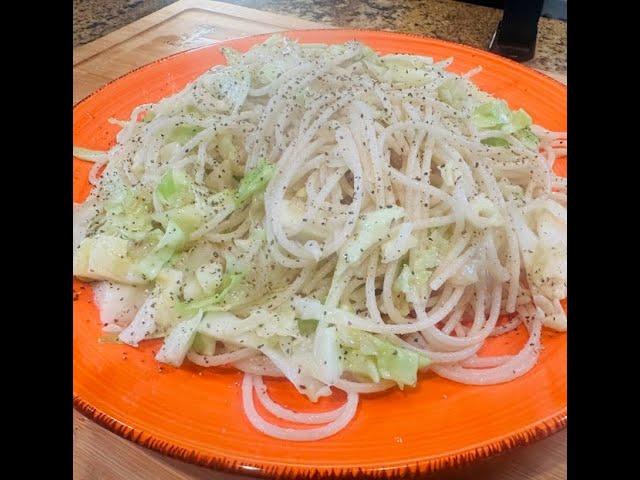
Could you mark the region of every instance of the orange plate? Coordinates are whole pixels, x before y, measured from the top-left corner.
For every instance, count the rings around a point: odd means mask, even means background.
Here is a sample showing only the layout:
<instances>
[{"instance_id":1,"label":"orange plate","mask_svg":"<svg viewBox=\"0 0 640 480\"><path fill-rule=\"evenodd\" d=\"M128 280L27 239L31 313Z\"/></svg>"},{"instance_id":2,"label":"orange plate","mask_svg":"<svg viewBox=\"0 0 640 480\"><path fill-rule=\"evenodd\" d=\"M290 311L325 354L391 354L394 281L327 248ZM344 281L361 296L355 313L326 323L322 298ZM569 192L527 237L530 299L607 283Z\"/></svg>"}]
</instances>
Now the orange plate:
<instances>
[{"instance_id":1,"label":"orange plate","mask_svg":"<svg viewBox=\"0 0 640 480\"><path fill-rule=\"evenodd\" d=\"M179 370L156 362L153 357L160 345L159 341L146 342L137 349L121 345L100 343L99 313L93 303L90 285L74 282L74 405L83 413L123 437L185 461L258 476L295 477L299 475L340 476L344 475L389 476L424 473L486 457L546 436L566 426L566 335L545 332L539 364L524 376L509 383L493 386L465 386L428 374L422 375L416 388L363 396L353 422L335 436L317 442L295 443L273 439L255 431L244 416L241 403L241 374L229 368L204 369L187 363ZM566 129L566 88L555 80L508 60L483 51L443 41L386 32L346 30L291 31L285 34L302 42L340 43L356 38L382 53L402 52L431 56L437 60L454 56L453 71L463 72L481 64L484 70L473 78L481 88L507 100L512 108L524 107L538 124L557 131ZM113 146L118 128L106 122L109 117L127 118L136 105L156 101L177 91L213 65L225 62L219 50L223 44L244 51L268 37L261 35L227 42L174 55L141 68L107 85L76 105L74 112L74 145L103 150ZM334 408L345 400L341 393L312 405L285 381L270 380L271 396L293 409L316 411ZM519 330L507 338L500 337L484 348L483 353L515 352L527 336ZM91 189L86 179L90 164L74 160L74 201L82 201Z\"/></svg>"}]
</instances>

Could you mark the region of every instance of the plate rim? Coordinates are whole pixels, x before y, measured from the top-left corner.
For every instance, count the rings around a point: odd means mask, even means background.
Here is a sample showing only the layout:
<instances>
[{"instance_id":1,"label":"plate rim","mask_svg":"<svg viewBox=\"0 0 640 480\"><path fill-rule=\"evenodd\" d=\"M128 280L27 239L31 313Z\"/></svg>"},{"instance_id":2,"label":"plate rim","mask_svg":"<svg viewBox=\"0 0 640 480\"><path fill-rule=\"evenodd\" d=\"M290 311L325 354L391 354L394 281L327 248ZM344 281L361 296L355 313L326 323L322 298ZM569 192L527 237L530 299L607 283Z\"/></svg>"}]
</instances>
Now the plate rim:
<instances>
[{"instance_id":1,"label":"plate rim","mask_svg":"<svg viewBox=\"0 0 640 480\"><path fill-rule=\"evenodd\" d=\"M167 456L192 464L230 473L262 478L294 479L316 477L336 479L348 476L354 478L395 478L399 476L414 478L437 471L464 466L542 440L567 427L567 405L544 419L534 422L508 434L456 452L396 465L368 467L348 466L310 466L266 464L242 460L228 456L218 456L189 449L154 438L152 434L125 424L93 406L73 391L73 407L81 414L120 437ZM315 28L290 30L234 37L211 44L187 49L156 59L129 71L109 81L72 105L72 114L82 104L112 84L133 73L192 51L215 47L236 40L266 37L275 34L287 35L302 32L328 32L381 33L398 37L406 37L424 40L445 46L460 48L485 56L492 57L516 69L555 83L567 93L567 85L544 73L528 66L479 48L459 43L413 33L378 29L344 28Z\"/></svg>"}]
</instances>

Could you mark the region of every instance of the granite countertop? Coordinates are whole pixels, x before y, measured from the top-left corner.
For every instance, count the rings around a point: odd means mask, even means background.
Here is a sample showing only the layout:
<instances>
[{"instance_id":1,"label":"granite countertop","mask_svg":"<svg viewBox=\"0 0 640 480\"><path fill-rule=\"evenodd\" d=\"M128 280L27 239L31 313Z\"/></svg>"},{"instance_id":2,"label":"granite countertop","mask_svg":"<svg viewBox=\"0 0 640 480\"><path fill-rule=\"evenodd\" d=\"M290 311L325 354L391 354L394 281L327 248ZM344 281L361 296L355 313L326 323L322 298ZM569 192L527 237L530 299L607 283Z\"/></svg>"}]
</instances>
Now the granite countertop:
<instances>
[{"instance_id":1,"label":"granite countertop","mask_svg":"<svg viewBox=\"0 0 640 480\"><path fill-rule=\"evenodd\" d=\"M464 3L452 0L220 0L225 2L280 14L284 14L341 27L395 30L425 35L486 49L491 37L502 14L501 10ZM74 0L74 47L89 42L174 2L176 0ZM539 27L535 59L526 63L533 67L562 74L566 73L567 39L567 29L566 22L541 17Z\"/></svg>"}]
</instances>

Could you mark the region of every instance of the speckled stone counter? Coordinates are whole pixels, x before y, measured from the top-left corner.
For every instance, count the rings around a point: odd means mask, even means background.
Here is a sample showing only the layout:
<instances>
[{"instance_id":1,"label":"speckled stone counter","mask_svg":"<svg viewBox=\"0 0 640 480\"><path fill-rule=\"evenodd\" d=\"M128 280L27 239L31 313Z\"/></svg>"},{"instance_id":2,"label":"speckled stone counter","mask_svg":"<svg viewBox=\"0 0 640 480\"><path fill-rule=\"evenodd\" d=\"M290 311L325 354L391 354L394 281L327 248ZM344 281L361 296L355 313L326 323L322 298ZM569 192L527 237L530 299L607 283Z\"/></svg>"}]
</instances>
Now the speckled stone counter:
<instances>
[{"instance_id":1,"label":"speckled stone counter","mask_svg":"<svg viewBox=\"0 0 640 480\"><path fill-rule=\"evenodd\" d=\"M392 30L420 34L486 49L501 16L501 10L468 4L451 0L220 0L255 9L290 15L309 20L345 27ZM89 42L155 11L175 0L74 0L74 47ZM544 18L540 18L537 45L535 58L527 64L533 67L560 73L566 73L566 46L567 28L565 22Z\"/></svg>"}]
</instances>

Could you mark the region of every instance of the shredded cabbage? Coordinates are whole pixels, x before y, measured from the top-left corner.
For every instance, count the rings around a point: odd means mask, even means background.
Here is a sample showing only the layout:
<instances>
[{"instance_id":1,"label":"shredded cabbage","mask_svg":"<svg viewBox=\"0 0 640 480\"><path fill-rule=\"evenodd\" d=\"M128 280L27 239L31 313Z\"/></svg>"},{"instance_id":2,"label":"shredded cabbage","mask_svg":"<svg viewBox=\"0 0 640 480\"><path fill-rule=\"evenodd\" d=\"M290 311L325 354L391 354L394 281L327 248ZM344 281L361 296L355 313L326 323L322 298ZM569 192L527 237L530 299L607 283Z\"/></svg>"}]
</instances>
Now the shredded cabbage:
<instances>
[{"instance_id":1,"label":"shredded cabbage","mask_svg":"<svg viewBox=\"0 0 640 480\"><path fill-rule=\"evenodd\" d=\"M275 168L275 166L264 161L248 172L241 180L236 193L236 201L241 205L245 202L252 196L263 190L273 175Z\"/></svg>"},{"instance_id":2,"label":"shredded cabbage","mask_svg":"<svg viewBox=\"0 0 640 480\"><path fill-rule=\"evenodd\" d=\"M539 138L531 131L532 120L528 113L522 109L515 111L511 111L505 101L499 100L492 100L476 107L471 117L471 120L477 128L485 130L498 131L505 136L491 136L483 138L480 142L486 145L497 147L506 147L511 144L507 136L511 134L527 147L533 150L537 150L539 142Z\"/></svg>"},{"instance_id":3,"label":"shredded cabbage","mask_svg":"<svg viewBox=\"0 0 640 480\"><path fill-rule=\"evenodd\" d=\"M190 319L182 321L173 328L165 340L163 345L156 355L156 360L178 367L182 364L186 355L194 340L197 330L202 318L202 312L200 311Z\"/></svg>"},{"instance_id":4,"label":"shredded cabbage","mask_svg":"<svg viewBox=\"0 0 640 480\"><path fill-rule=\"evenodd\" d=\"M372 334L351 328L340 328L339 333L339 339L344 346L351 349L351 355L348 360L348 366L354 366L359 370L352 373L366 373L372 381L378 382L380 378L395 381L401 389L405 385L414 386L417 380L417 369L428 366L430 362L427 357L410 350L395 345ZM375 365L375 372L371 371Z\"/></svg>"},{"instance_id":5,"label":"shredded cabbage","mask_svg":"<svg viewBox=\"0 0 640 480\"><path fill-rule=\"evenodd\" d=\"M354 233L352 239L347 241L338 254L338 265L336 268L336 274L339 275L347 268L360 261L365 251L374 245L387 239L390 226L394 220L398 220L404 216L404 210L400 207L394 206L390 206L364 215L359 220Z\"/></svg>"}]
</instances>

